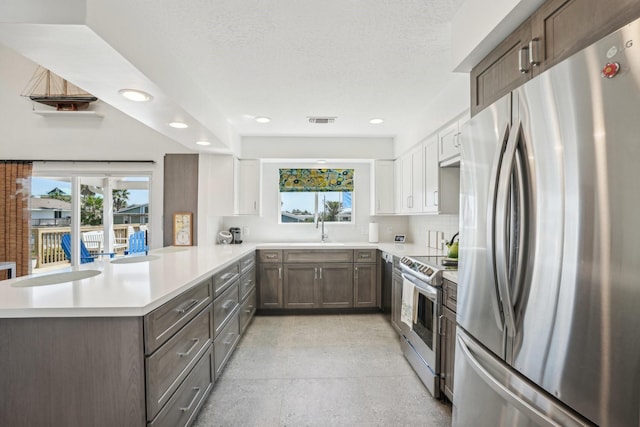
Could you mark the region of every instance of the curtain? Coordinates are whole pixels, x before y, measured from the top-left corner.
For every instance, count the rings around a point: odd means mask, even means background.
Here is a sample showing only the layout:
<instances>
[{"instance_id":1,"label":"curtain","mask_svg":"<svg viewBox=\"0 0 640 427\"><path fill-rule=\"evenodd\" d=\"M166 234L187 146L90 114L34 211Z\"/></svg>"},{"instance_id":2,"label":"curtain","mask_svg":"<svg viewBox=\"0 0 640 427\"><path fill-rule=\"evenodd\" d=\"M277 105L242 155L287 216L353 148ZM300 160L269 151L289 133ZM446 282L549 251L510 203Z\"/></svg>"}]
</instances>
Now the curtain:
<instances>
[{"instance_id":1,"label":"curtain","mask_svg":"<svg viewBox=\"0 0 640 427\"><path fill-rule=\"evenodd\" d=\"M354 188L353 183L354 169L279 169L279 173L280 177L279 182L280 192L351 192Z\"/></svg>"},{"instance_id":2,"label":"curtain","mask_svg":"<svg viewBox=\"0 0 640 427\"><path fill-rule=\"evenodd\" d=\"M29 239L30 233L30 213L28 208L29 204L32 163L19 161L0 161L0 261L16 262L16 276L29 275L30 255ZM0 279L7 279L7 271L0 271Z\"/></svg>"}]
</instances>

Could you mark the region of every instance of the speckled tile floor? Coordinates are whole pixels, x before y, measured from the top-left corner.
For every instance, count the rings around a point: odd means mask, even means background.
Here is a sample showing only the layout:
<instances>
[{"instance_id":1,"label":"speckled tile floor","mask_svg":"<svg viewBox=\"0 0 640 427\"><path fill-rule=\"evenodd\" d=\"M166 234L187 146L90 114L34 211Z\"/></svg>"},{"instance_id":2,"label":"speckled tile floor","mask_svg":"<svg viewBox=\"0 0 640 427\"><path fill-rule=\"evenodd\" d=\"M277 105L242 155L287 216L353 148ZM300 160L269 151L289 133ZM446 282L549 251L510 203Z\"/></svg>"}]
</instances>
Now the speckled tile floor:
<instances>
[{"instance_id":1,"label":"speckled tile floor","mask_svg":"<svg viewBox=\"0 0 640 427\"><path fill-rule=\"evenodd\" d=\"M432 398L403 357L396 332L381 314L352 314L346 315L269 316L256 316L227 365L195 422L195 427L226 426L404 426L438 427L451 425L451 407Z\"/></svg>"}]
</instances>

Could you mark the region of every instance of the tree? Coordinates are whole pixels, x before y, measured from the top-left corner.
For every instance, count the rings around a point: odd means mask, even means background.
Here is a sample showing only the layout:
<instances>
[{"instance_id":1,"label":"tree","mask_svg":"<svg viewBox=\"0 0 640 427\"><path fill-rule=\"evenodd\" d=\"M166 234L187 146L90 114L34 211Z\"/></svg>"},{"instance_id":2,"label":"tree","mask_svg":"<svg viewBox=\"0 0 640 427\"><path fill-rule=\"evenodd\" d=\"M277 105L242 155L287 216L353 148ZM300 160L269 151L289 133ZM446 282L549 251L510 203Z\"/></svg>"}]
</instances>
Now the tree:
<instances>
[{"instance_id":1,"label":"tree","mask_svg":"<svg viewBox=\"0 0 640 427\"><path fill-rule=\"evenodd\" d=\"M326 201L325 206L327 211L325 215L324 220L329 221L337 221L337 217L339 213L343 210L342 203L338 201Z\"/></svg>"},{"instance_id":2,"label":"tree","mask_svg":"<svg viewBox=\"0 0 640 427\"><path fill-rule=\"evenodd\" d=\"M102 224L103 199L94 195L88 195L82 197L81 206L81 223L84 225L98 225Z\"/></svg>"},{"instance_id":3,"label":"tree","mask_svg":"<svg viewBox=\"0 0 640 427\"><path fill-rule=\"evenodd\" d=\"M128 205L128 198L130 194L128 190L124 189L117 190L113 190L112 195L113 193L113 208L116 212L127 207Z\"/></svg>"}]
</instances>

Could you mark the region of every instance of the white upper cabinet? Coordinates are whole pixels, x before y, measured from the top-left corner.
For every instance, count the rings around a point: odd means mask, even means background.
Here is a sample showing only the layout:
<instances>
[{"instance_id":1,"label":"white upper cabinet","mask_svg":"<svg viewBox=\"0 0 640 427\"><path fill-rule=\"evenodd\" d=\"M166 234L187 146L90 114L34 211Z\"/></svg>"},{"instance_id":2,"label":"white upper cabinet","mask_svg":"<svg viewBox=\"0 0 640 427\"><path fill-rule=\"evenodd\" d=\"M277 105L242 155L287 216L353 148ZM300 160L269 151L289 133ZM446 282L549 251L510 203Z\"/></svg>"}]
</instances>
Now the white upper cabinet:
<instances>
[{"instance_id":1,"label":"white upper cabinet","mask_svg":"<svg viewBox=\"0 0 640 427\"><path fill-rule=\"evenodd\" d=\"M419 213L422 211L423 197L423 186L422 181L423 179L422 148L421 144L400 158L401 164L401 207L400 213Z\"/></svg>"},{"instance_id":2,"label":"white upper cabinet","mask_svg":"<svg viewBox=\"0 0 640 427\"><path fill-rule=\"evenodd\" d=\"M261 176L261 164L259 160L239 160L230 155L221 155L199 154L199 211L201 206L209 216L260 215Z\"/></svg>"},{"instance_id":3,"label":"white upper cabinet","mask_svg":"<svg viewBox=\"0 0 640 427\"><path fill-rule=\"evenodd\" d=\"M437 213L439 210L439 177L440 169L438 151L439 142L436 134L426 140L423 144L424 185L423 206L423 212L430 213Z\"/></svg>"},{"instance_id":4,"label":"white upper cabinet","mask_svg":"<svg viewBox=\"0 0 640 427\"><path fill-rule=\"evenodd\" d=\"M261 215L261 173L262 169L260 160L254 159L237 159L235 167L237 184L236 205L235 213L239 215Z\"/></svg>"},{"instance_id":5,"label":"white upper cabinet","mask_svg":"<svg viewBox=\"0 0 640 427\"><path fill-rule=\"evenodd\" d=\"M394 196L395 192L394 179L394 161L390 160L377 160L372 163L371 178L371 198L370 215L382 215L393 214L395 211L395 205Z\"/></svg>"},{"instance_id":6,"label":"white upper cabinet","mask_svg":"<svg viewBox=\"0 0 640 427\"><path fill-rule=\"evenodd\" d=\"M439 132L438 133L438 152L439 158L442 163L446 163L453 159L455 160L459 160L460 153L459 140L459 128L458 121L456 121Z\"/></svg>"}]
</instances>

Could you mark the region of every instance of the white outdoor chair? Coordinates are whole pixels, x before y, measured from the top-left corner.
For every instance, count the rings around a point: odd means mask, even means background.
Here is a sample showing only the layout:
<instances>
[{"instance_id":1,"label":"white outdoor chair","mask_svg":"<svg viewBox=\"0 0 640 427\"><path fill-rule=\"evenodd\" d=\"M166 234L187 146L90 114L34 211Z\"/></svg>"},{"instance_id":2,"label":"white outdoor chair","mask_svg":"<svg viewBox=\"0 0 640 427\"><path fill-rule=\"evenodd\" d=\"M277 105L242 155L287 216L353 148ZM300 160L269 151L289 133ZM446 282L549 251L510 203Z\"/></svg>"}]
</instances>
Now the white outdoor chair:
<instances>
[{"instance_id":1,"label":"white outdoor chair","mask_svg":"<svg viewBox=\"0 0 640 427\"><path fill-rule=\"evenodd\" d=\"M119 252L119 250L124 250L127 248L128 244L127 239L128 241L128 237L116 237L115 232L112 228L111 231L111 236L113 243L113 252Z\"/></svg>"},{"instance_id":2,"label":"white outdoor chair","mask_svg":"<svg viewBox=\"0 0 640 427\"><path fill-rule=\"evenodd\" d=\"M90 253L99 253L103 252L104 242L104 236L103 231L90 231L82 233L82 239L86 247Z\"/></svg>"}]
</instances>

